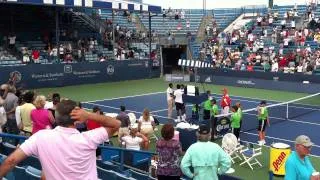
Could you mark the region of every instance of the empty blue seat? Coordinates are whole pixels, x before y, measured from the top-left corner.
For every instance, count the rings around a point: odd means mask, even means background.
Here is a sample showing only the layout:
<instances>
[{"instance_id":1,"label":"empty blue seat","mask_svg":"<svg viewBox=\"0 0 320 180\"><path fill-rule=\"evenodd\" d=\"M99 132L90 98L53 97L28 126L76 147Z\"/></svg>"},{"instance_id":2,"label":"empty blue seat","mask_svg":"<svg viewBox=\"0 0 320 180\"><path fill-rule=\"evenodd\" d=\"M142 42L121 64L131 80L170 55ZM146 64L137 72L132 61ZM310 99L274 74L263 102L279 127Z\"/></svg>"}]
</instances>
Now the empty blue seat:
<instances>
[{"instance_id":1,"label":"empty blue seat","mask_svg":"<svg viewBox=\"0 0 320 180\"><path fill-rule=\"evenodd\" d=\"M105 180L103 179L113 180L117 180L117 176L115 172L111 170L106 170L102 168L98 167L97 166L98 178Z\"/></svg>"},{"instance_id":2,"label":"empty blue seat","mask_svg":"<svg viewBox=\"0 0 320 180\"><path fill-rule=\"evenodd\" d=\"M27 179L26 176L26 172L24 167L16 166L14 166L16 167L12 170L14 179L17 180L23 179ZM8 177L8 179L12 179L10 178Z\"/></svg>"},{"instance_id":3,"label":"empty blue seat","mask_svg":"<svg viewBox=\"0 0 320 180\"><path fill-rule=\"evenodd\" d=\"M25 168L26 175L28 180L40 180L41 178L41 171L33 167L29 166L27 166L26 170Z\"/></svg>"},{"instance_id":4,"label":"empty blue seat","mask_svg":"<svg viewBox=\"0 0 320 180\"><path fill-rule=\"evenodd\" d=\"M129 172L130 173L132 178L139 180L144 180L149 179L149 175L147 174L138 172L130 169Z\"/></svg>"},{"instance_id":5,"label":"empty blue seat","mask_svg":"<svg viewBox=\"0 0 320 180\"><path fill-rule=\"evenodd\" d=\"M110 170L117 172L121 172L120 167L117 165L107 161L97 160L97 167L99 167L103 169Z\"/></svg>"}]
</instances>

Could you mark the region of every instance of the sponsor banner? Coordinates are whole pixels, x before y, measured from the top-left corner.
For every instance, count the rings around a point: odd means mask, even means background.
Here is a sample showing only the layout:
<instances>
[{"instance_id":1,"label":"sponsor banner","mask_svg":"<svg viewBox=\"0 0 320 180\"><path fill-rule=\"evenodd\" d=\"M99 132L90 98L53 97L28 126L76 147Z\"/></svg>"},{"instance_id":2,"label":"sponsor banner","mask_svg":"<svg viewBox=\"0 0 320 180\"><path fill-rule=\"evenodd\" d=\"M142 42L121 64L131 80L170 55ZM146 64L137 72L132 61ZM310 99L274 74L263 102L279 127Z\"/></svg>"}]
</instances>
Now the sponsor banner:
<instances>
[{"instance_id":1,"label":"sponsor banner","mask_svg":"<svg viewBox=\"0 0 320 180\"><path fill-rule=\"evenodd\" d=\"M320 83L307 83L299 82L291 81L293 82L283 81L271 80L252 78L248 78L224 76L201 75L200 82L205 83L221 85L232 86L236 86L249 88L268 89L272 90L291 91L305 93L318 93L320 88ZM194 81L194 77L195 76L191 77L191 81Z\"/></svg>"},{"instance_id":2,"label":"sponsor banner","mask_svg":"<svg viewBox=\"0 0 320 180\"><path fill-rule=\"evenodd\" d=\"M177 74L166 74L165 76L165 80L169 82L190 82L190 77L189 75Z\"/></svg>"},{"instance_id":3,"label":"sponsor banner","mask_svg":"<svg viewBox=\"0 0 320 180\"><path fill-rule=\"evenodd\" d=\"M130 80L147 78L151 77L152 70L148 60L144 61L138 60L132 60L130 61L119 61L98 63L93 63L57 64L44 65L40 64L32 64L24 66L12 67L0 67L0 83L5 83L9 80L16 82L17 84L27 88L53 87L60 86L83 84L98 83L115 81Z\"/></svg>"},{"instance_id":4,"label":"sponsor banner","mask_svg":"<svg viewBox=\"0 0 320 180\"><path fill-rule=\"evenodd\" d=\"M198 75L202 75L221 76L225 76L239 78L251 78L267 80L280 81L297 82L301 83L304 81L308 81L311 83L316 83L320 84L320 80L319 75L305 75L300 73L290 74L282 73L262 72L257 71L255 72L238 71L225 69L198 69Z\"/></svg>"}]
</instances>

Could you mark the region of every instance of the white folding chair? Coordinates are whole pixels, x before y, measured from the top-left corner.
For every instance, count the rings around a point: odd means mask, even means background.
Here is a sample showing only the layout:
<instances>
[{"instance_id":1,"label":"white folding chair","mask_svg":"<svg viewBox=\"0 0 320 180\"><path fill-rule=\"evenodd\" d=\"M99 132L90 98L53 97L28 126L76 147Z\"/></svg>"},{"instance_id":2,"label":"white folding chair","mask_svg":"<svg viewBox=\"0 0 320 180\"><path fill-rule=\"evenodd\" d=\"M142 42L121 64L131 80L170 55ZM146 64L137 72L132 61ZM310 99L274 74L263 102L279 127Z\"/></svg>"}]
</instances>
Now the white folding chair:
<instances>
[{"instance_id":1,"label":"white folding chair","mask_svg":"<svg viewBox=\"0 0 320 180\"><path fill-rule=\"evenodd\" d=\"M234 162L235 164L235 160L238 159L242 161L241 154L241 152L244 147L244 146L239 143L238 143L235 149L229 152L227 152L230 156L233 164Z\"/></svg>"},{"instance_id":2,"label":"white folding chair","mask_svg":"<svg viewBox=\"0 0 320 180\"><path fill-rule=\"evenodd\" d=\"M258 148L254 148L253 145L248 145L252 147L248 147L242 150L241 153L244 160L240 165L241 166L245 164L249 164L248 165L253 171L253 166L257 164L261 167L262 167L262 164L258 161L257 157L262 155L262 148L260 145Z\"/></svg>"},{"instance_id":3,"label":"white folding chair","mask_svg":"<svg viewBox=\"0 0 320 180\"><path fill-rule=\"evenodd\" d=\"M235 163L235 159L239 159L242 160L241 155L241 150L245 147L239 143L235 135L231 133L227 133L223 138L222 141L222 145L221 145L224 150L230 157L232 161L232 163Z\"/></svg>"}]
</instances>

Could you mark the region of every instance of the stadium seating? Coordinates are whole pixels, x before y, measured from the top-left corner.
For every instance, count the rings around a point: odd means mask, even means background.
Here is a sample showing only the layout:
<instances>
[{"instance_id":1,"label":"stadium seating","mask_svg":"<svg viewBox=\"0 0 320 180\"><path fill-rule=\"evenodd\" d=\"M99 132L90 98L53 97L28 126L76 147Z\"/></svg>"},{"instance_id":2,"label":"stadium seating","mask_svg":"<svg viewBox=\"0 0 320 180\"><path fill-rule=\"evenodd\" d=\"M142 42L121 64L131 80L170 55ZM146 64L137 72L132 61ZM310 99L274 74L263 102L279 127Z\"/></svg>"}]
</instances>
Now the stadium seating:
<instances>
[{"instance_id":1,"label":"stadium seating","mask_svg":"<svg viewBox=\"0 0 320 180\"><path fill-rule=\"evenodd\" d=\"M41 178L41 171L33 167L29 166L27 166L25 170L27 179L30 180L40 180Z\"/></svg>"},{"instance_id":2,"label":"stadium seating","mask_svg":"<svg viewBox=\"0 0 320 180\"><path fill-rule=\"evenodd\" d=\"M232 22L242 13L241 9L234 8L236 9L215 9L213 10L214 16L215 19L219 29L222 31Z\"/></svg>"},{"instance_id":3,"label":"stadium seating","mask_svg":"<svg viewBox=\"0 0 320 180\"><path fill-rule=\"evenodd\" d=\"M166 19L162 17L162 14L158 14L157 16L153 16L151 21L151 25L152 29L157 31L156 32L160 35L168 35L169 32L173 33L176 35L186 35L188 31L195 34L198 30L200 25L200 23L203 17L203 11L201 10L184 10L185 14L185 18L183 19L175 20L173 16L171 18L167 15ZM143 16L142 15L141 20L145 27L148 27L149 21L148 16ZM190 23L190 27L191 28L187 29L187 23L188 19ZM180 27L181 25L181 30L177 29L179 25Z\"/></svg>"}]
</instances>

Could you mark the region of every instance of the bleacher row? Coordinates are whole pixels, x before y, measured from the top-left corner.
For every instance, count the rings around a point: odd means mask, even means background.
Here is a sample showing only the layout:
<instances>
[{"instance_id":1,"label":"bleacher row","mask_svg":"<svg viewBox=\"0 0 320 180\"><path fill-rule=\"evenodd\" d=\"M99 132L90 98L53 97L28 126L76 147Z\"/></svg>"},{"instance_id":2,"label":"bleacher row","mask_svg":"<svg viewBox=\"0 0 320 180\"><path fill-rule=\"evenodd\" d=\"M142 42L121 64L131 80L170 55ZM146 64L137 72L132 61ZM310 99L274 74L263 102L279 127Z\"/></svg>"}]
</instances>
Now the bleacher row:
<instances>
[{"instance_id":1,"label":"bleacher row","mask_svg":"<svg viewBox=\"0 0 320 180\"><path fill-rule=\"evenodd\" d=\"M118 148L105 146L101 146L102 160L97 160L97 170L99 179L118 180L134 179L141 180L156 179L151 177L148 171L151 163L151 158L154 153L143 151L137 151ZM39 180L41 177L41 164L37 157L31 156L26 159L17 165L12 171L7 174L5 178L9 180L19 180L23 179L30 180ZM4 162L8 155L10 155L17 147L11 144L17 140L21 143L26 139L26 137L2 133L0 137L3 137L3 141L0 145L0 163ZM132 170L124 167L125 162L124 162L127 158L130 162L128 163L135 167L141 168L144 170ZM116 163L110 162L112 161Z\"/></svg>"},{"instance_id":2,"label":"bleacher row","mask_svg":"<svg viewBox=\"0 0 320 180\"><path fill-rule=\"evenodd\" d=\"M156 154L151 152L145 151L139 151L120 148L115 147L111 146L100 146L101 152L101 159L96 159L98 178L102 180L156 180L155 175L156 164L153 158ZM10 171L3 179L6 180L40 180L42 174L41 169L41 164L37 157L33 156L30 156L21 162ZM18 147L11 144L14 143L22 143L27 137L3 133L0 133L0 137L2 137L2 141L0 144L0 164L4 162L7 157ZM219 180L239 180L238 178L226 175L219 175ZM190 180L186 177L182 177L181 180Z\"/></svg>"}]
</instances>

